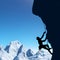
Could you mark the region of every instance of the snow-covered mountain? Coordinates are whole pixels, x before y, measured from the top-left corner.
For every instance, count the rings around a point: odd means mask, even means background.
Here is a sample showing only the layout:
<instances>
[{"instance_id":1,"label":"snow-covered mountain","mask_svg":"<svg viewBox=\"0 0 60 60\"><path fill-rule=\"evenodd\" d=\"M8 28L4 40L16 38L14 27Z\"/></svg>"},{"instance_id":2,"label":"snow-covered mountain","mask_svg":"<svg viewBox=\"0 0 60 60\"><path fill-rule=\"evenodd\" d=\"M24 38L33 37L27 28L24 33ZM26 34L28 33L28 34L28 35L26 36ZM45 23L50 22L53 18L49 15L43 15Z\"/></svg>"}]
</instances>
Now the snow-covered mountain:
<instances>
[{"instance_id":1,"label":"snow-covered mountain","mask_svg":"<svg viewBox=\"0 0 60 60\"><path fill-rule=\"evenodd\" d=\"M30 57L34 55L34 52L30 49L28 49L26 53L27 57Z\"/></svg>"},{"instance_id":2,"label":"snow-covered mountain","mask_svg":"<svg viewBox=\"0 0 60 60\"><path fill-rule=\"evenodd\" d=\"M38 50L34 55L34 52L30 49L29 49L26 51L23 45L18 41L12 41L10 44L5 47L5 49L1 47L0 48L0 60L51 60L52 56L47 50L43 49L42 48L39 52Z\"/></svg>"}]
</instances>

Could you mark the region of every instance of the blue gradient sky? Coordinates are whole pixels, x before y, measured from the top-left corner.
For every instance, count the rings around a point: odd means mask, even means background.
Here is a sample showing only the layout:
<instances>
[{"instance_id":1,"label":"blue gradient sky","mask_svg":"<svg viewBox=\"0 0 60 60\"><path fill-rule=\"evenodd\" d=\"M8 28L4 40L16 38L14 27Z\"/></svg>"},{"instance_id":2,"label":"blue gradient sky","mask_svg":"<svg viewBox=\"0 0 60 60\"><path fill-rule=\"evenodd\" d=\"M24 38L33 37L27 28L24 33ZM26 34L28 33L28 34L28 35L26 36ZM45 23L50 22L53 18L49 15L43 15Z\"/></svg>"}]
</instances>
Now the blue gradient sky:
<instances>
[{"instance_id":1,"label":"blue gradient sky","mask_svg":"<svg viewBox=\"0 0 60 60\"><path fill-rule=\"evenodd\" d=\"M0 44L4 46L8 44L9 44L10 41L14 40L18 40L23 44L24 44L26 48L32 48L34 51L34 49L37 50L38 42L37 44L36 38L37 36L41 36L43 32L45 29L45 27L43 23L40 18L32 14L32 10L33 0L0 0Z\"/></svg>"}]
</instances>

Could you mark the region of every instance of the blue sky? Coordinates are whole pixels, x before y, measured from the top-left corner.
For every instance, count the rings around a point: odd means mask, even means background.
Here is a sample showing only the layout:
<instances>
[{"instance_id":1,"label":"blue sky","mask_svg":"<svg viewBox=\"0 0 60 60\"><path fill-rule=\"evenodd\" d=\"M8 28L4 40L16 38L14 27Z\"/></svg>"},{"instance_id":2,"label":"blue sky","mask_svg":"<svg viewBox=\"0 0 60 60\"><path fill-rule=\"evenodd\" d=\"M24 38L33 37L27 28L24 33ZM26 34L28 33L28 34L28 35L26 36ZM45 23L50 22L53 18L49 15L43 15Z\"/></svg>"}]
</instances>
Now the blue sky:
<instances>
[{"instance_id":1,"label":"blue sky","mask_svg":"<svg viewBox=\"0 0 60 60\"><path fill-rule=\"evenodd\" d=\"M37 50L38 44L36 40L37 35L38 36L41 36L43 32L45 29L45 28L44 24L40 18L32 14L32 10L33 0L0 0L0 44L4 46L8 44L9 44L10 41L14 40L18 40L23 44L24 44L26 48L31 48Z\"/></svg>"}]
</instances>

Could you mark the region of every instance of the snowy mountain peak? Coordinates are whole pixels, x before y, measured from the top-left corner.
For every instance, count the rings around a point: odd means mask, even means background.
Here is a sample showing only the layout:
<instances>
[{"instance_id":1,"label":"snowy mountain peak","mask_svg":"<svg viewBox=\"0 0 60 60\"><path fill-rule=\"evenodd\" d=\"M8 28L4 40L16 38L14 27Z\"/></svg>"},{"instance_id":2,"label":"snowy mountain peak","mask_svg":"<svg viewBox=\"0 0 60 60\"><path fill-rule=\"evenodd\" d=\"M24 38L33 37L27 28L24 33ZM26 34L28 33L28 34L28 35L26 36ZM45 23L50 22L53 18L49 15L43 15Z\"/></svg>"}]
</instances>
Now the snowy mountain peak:
<instances>
[{"instance_id":1,"label":"snowy mountain peak","mask_svg":"<svg viewBox=\"0 0 60 60\"><path fill-rule=\"evenodd\" d=\"M18 50L17 54L18 56L21 52L22 53L27 51L25 50L23 45L22 44Z\"/></svg>"},{"instance_id":2,"label":"snowy mountain peak","mask_svg":"<svg viewBox=\"0 0 60 60\"><path fill-rule=\"evenodd\" d=\"M17 47L21 45L23 45L17 40L13 41L12 42L11 40L10 45L17 46Z\"/></svg>"},{"instance_id":3,"label":"snowy mountain peak","mask_svg":"<svg viewBox=\"0 0 60 60\"><path fill-rule=\"evenodd\" d=\"M27 49L25 50L24 46L19 41L12 41L9 45L7 45L5 49L3 49L2 47L0 47L0 60L51 60L52 56L49 52L46 50L45 49L42 49L40 51L36 52L36 54L34 54L34 52L31 49L28 49L28 50ZM27 50L27 51L26 51Z\"/></svg>"},{"instance_id":4,"label":"snowy mountain peak","mask_svg":"<svg viewBox=\"0 0 60 60\"><path fill-rule=\"evenodd\" d=\"M6 46L5 50L9 53L13 50L15 51L19 49L22 44L17 40L15 41L11 41L10 44Z\"/></svg>"},{"instance_id":5,"label":"snowy mountain peak","mask_svg":"<svg viewBox=\"0 0 60 60\"><path fill-rule=\"evenodd\" d=\"M34 55L34 52L30 49L28 49L28 51L26 53L27 56L30 57Z\"/></svg>"},{"instance_id":6,"label":"snowy mountain peak","mask_svg":"<svg viewBox=\"0 0 60 60\"><path fill-rule=\"evenodd\" d=\"M15 41L10 42L10 44L6 46L5 51L7 51L8 54L12 56L13 56L12 59L16 56L19 50L19 48L23 45L17 40Z\"/></svg>"}]
</instances>

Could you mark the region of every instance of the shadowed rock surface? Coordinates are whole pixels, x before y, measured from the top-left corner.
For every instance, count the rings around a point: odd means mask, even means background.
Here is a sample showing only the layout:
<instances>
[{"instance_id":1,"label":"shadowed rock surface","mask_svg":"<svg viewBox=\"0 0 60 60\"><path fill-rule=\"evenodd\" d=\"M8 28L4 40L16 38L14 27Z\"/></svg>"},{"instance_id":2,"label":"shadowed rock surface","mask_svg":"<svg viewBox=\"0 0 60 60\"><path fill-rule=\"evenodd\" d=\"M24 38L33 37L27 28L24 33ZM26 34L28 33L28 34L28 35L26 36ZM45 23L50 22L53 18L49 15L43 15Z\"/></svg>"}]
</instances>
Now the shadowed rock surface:
<instances>
[{"instance_id":1,"label":"shadowed rock surface","mask_svg":"<svg viewBox=\"0 0 60 60\"><path fill-rule=\"evenodd\" d=\"M34 14L40 17L46 26L47 32L47 37L52 46L54 51L52 60L57 60L57 58L60 59L59 55L60 53L59 54L60 50L60 46L59 48L60 42L60 36L59 38L60 34L60 25L59 27L60 23L60 0L34 0L33 9L32 8L33 14Z\"/></svg>"}]
</instances>

